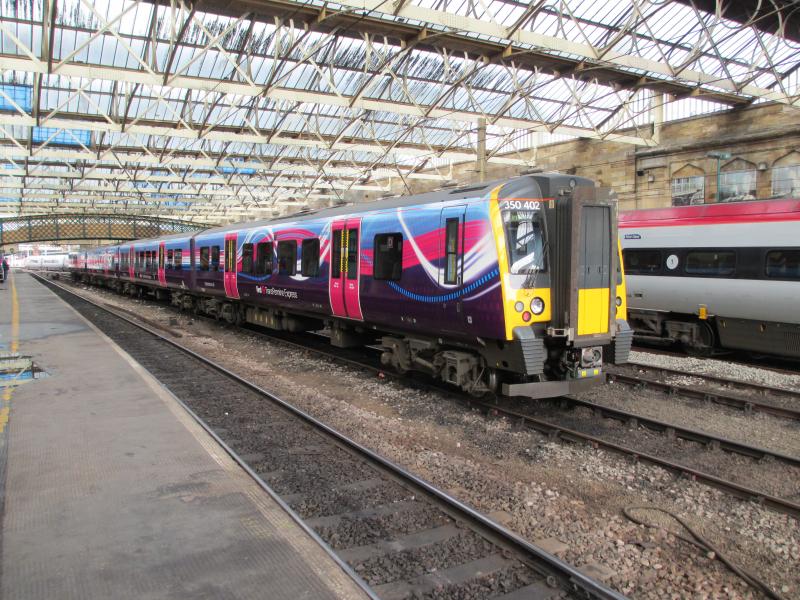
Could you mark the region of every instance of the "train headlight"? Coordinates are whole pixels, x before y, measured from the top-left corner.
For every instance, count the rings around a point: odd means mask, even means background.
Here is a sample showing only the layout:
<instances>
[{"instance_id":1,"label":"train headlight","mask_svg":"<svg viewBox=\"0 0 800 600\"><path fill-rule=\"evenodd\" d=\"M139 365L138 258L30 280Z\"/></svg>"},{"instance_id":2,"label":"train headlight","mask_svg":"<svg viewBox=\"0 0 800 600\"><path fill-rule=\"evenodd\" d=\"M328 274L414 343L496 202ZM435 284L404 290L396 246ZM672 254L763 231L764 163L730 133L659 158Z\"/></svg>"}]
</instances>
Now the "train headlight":
<instances>
[{"instance_id":1,"label":"train headlight","mask_svg":"<svg viewBox=\"0 0 800 600\"><path fill-rule=\"evenodd\" d=\"M517 301L514 306L515 310L519 313L520 313L524 310L525 306L523 302L521 301Z\"/></svg>"},{"instance_id":2,"label":"train headlight","mask_svg":"<svg viewBox=\"0 0 800 600\"><path fill-rule=\"evenodd\" d=\"M617 296L615 300L616 306L619 307L622 305L622 301L621 297Z\"/></svg>"},{"instance_id":3,"label":"train headlight","mask_svg":"<svg viewBox=\"0 0 800 600\"><path fill-rule=\"evenodd\" d=\"M535 315L541 315L545 308L545 304L542 298L536 297L531 300L530 309Z\"/></svg>"},{"instance_id":4,"label":"train headlight","mask_svg":"<svg viewBox=\"0 0 800 600\"><path fill-rule=\"evenodd\" d=\"M531 316L530 312L526 311L522 313L522 318L524 322L526 322L530 321L531 317Z\"/></svg>"}]
</instances>

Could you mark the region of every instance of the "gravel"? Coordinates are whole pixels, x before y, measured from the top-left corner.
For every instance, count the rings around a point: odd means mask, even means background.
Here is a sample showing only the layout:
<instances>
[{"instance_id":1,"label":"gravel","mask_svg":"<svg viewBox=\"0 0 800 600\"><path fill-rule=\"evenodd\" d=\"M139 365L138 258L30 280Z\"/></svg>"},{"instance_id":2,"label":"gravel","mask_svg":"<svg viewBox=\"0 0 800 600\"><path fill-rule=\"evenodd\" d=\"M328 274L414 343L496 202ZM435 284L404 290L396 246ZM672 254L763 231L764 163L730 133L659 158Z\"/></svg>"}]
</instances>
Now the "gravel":
<instances>
[{"instance_id":1,"label":"gravel","mask_svg":"<svg viewBox=\"0 0 800 600\"><path fill-rule=\"evenodd\" d=\"M800 596L800 529L795 519L740 500L695 482L679 479L658 468L631 462L619 456L584 446L555 442L500 419L491 420L466 410L436 393L416 390L333 362L241 330L224 328L183 315L177 317L182 342L281 396L293 399L302 409L482 511L502 515L507 526L531 541L555 538L568 545L560 557L577 566L598 564L611 571L606 583L625 594L640 598L740 598L761 597L722 565L671 534L631 523L620 512L626 506L655 505L677 513L745 568L757 573L787 598ZM142 313L147 317L166 323L178 313L166 307L149 305L93 289L89 294ZM776 386L788 376L738 365L723 376L742 376L742 370L764 372L750 378ZM488 578L485 589L468 597L485 597L509 582L512 574ZM465 591L439 590L431 597L452 598ZM635 353L635 361L654 357ZM369 539L364 531L352 534Z\"/></svg>"},{"instance_id":2,"label":"gravel","mask_svg":"<svg viewBox=\"0 0 800 600\"><path fill-rule=\"evenodd\" d=\"M582 399L635 413L688 428L697 429L722 437L792 456L800 457L800 422L793 421L759 412L747 413L739 409L703 402L678 395L670 396L655 390L638 390L628 385L612 382L608 386L578 395Z\"/></svg>"},{"instance_id":3,"label":"gravel","mask_svg":"<svg viewBox=\"0 0 800 600\"><path fill-rule=\"evenodd\" d=\"M632 351L629 358L632 362L684 371L688 373L708 374L716 376L743 380L765 385L780 387L800 392L800 375L783 373L767 368L754 367L715 359L705 358L701 359L690 357L683 357L657 353Z\"/></svg>"}]
</instances>

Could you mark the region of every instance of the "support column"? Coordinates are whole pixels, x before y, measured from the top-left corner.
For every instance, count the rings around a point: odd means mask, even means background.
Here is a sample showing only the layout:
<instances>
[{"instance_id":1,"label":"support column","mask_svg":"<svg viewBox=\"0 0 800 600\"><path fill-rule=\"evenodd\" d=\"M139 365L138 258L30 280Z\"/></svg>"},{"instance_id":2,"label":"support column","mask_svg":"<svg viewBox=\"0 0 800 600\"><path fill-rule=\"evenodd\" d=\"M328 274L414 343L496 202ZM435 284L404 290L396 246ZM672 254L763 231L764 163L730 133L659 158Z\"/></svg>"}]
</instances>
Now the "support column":
<instances>
[{"instance_id":1,"label":"support column","mask_svg":"<svg viewBox=\"0 0 800 600\"><path fill-rule=\"evenodd\" d=\"M662 92L655 92L651 99L651 116L653 123L653 131L652 138L657 144L661 144L661 130L664 118L664 104L667 99L666 95Z\"/></svg>"},{"instance_id":2,"label":"support column","mask_svg":"<svg viewBox=\"0 0 800 600\"><path fill-rule=\"evenodd\" d=\"M486 179L486 167L487 163L486 152L486 119L481 117L478 121L477 134L477 170L479 178L479 182L484 182Z\"/></svg>"}]
</instances>

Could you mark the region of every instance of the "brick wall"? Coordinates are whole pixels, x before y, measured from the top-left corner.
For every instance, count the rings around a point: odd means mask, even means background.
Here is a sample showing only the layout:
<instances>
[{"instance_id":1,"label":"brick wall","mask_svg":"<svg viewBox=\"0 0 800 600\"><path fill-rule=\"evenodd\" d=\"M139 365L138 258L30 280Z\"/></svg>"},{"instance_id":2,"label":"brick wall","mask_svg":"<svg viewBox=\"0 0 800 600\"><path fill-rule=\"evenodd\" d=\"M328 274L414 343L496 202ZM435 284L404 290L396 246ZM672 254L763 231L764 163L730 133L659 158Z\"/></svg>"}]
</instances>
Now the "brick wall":
<instances>
[{"instance_id":1,"label":"brick wall","mask_svg":"<svg viewBox=\"0 0 800 600\"><path fill-rule=\"evenodd\" d=\"M781 104L766 104L667 123L662 127L660 145L652 147L584 139L543 146L527 154L540 169L569 172L594 179L600 186L612 188L617 194L621 210L670 206L672 201L671 184L673 177L701 174L704 178L704 201L715 202L717 160L706 156L711 151L731 153L731 159L720 161L721 171L726 172L748 163L756 174L756 194L758 198L769 198L772 192L772 167L778 165L800 164L800 110ZM461 185L477 180L474 163L453 166L453 179ZM487 167L487 180L517 175L521 168L489 163ZM417 193L434 189L442 184L434 181L408 180L413 192ZM392 193L409 193L400 181L392 181ZM362 201L376 199L373 192L354 199Z\"/></svg>"}]
</instances>

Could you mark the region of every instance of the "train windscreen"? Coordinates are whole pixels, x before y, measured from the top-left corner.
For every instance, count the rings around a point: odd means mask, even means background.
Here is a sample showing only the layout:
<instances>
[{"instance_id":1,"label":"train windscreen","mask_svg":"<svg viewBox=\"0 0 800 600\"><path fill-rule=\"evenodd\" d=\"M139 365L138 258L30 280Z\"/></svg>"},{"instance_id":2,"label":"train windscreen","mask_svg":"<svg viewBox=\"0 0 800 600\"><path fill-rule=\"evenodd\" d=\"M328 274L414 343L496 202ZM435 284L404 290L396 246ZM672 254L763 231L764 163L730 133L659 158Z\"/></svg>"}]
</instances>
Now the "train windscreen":
<instances>
[{"instance_id":1,"label":"train windscreen","mask_svg":"<svg viewBox=\"0 0 800 600\"><path fill-rule=\"evenodd\" d=\"M507 209L503 210L503 220L508 248L509 271L513 274L524 274L541 271L545 269L542 229L538 210L529 210L509 206Z\"/></svg>"}]
</instances>

